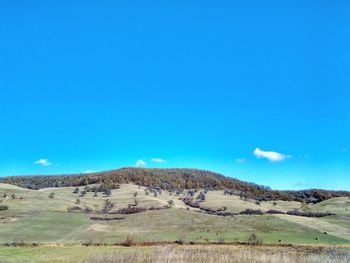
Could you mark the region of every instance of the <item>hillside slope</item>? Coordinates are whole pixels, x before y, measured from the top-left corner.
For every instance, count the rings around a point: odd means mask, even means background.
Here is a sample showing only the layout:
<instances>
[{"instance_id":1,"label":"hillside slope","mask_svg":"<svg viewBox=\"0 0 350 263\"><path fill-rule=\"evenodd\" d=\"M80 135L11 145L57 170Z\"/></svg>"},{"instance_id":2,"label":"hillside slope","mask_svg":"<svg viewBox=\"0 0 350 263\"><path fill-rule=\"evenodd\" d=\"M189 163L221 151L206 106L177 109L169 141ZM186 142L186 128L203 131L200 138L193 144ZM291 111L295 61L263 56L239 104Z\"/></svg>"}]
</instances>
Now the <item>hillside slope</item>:
<instances>
[{"instance_id":1,"label":"hillside slope","mask_svg":"<svg viewBox=\"0 0 350 263\"><path fill-rule=\"evenodd\" d=\"M124 168L113 170L87 174L75 174L48 176L15 176L0 178L0 182L6 183L30 189L37 189L51 187L81 186L91 184L99 184L100 189L116 189L120 184L133 183L142 186L156 188L171 191L176 191L184 189L200 189L221 190L228 189L230 194L241 195L245 198L250 198L260 200L266 200L304 201L315 203L320 202L335 197L350 196L350 192L342 191L332 191L315 189L298 191L282 191L272 190L268 187L242 181L216 173L208 171L195 169L157 169L135 168Z\"/></svg>"}]
</instances>

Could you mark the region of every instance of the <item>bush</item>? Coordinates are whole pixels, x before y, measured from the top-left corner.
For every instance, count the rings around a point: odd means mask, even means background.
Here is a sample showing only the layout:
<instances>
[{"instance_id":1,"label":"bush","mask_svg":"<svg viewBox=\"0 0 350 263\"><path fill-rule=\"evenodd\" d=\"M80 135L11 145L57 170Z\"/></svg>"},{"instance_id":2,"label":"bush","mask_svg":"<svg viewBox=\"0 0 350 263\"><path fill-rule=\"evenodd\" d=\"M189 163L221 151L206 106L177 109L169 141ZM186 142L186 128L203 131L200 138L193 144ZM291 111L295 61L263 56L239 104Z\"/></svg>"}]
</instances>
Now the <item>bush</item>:
<instances>
[{"instance_id":1,"label":"bush","mask_svg":"<svg viewBox=\"0 0 350 263\"><path fill-rule=\"evenodd\" d=\"M138 207L130 207L128 208L122 208L117 211L116 214L131 214L143 212L147 210L146 208Z\"/></svg>"},{"instance_id":2,"label":"bush","mask_svg":"<svg viewBox=\"0 0 350 263\"><path fill-rule=\"evenodd\" d=\"M8 210L10 208L6 205L0 205L0 211Z\"/></svg>"},{"instance_id":3,"label":"bush","mask_svg":"<svg viewBox=\"0 0 350 263\"><path fill-rule=\"evenodd\" d=\"M225 240L223 236L219 236L217 239L218 243L220 244L224 244L225 242Z\"/></svg>"},{"instance_id":4,"label":"bush","mask_svg":"<svg viewBox=\"0 0 350 263\"><path fill-rule=\"evenodd\" d=\"M128 235L125 240L121 245L129 247L135 245L135 243L134 239L130 236Z\"/></svg>"},{"instance_id":5,"label":"bush","mask_svg":"<svg viewBox=\"0 0 350 263\"><path fill-rule=\"evenodd\" d=\"M275 210L271 209L273 210L269 210L265 213L270 214L285 214L285 212L277 210Z\"/></svg>"},{"instance_id":6,"label":"bush","mask_svg":"<svg viewBox=\"0 0 350 263\"><path fill-rule=\"evenodd\" d=\"M168 200L168 206L171 207L174 205L174 201L172 200Z\"/></svg>"},{"instance_id":7,"label":"bush","mask_svg":"<svg viewBox=\"0 0 350 263\"><path fill-rule=\"evenodd\" d=\"M75 207L71 207L67 208L67 211L70 212L81 212L82 210L83 209L77 206L73 206Z\"/></svg>"},{"instance_id":8,"label":"bush","mask_svg":"<svg viewBox=\"0 0 350 263\"><path fill-rule=\"evenodd\" d=\"M264 214L260 209L256 210L251 209L247 209L245 210L240 212L240 214L253 215L262 215Z\"/></svg>"},{"instance_id":9,"label":"bush","mask_svg":"<svg viewBox=\"0 0 350 263\"><path fill-rule=\"evenodd\" d=\"M262 238L258 237L255 233L252 233L248 238L248 243L251 245L261 245L262 243Z\"/></svg>"},{"instance_id":10,"label":"bush","mask_svg":"<svg viewBox=\"0 0 350 263\"><path fill-rule=\"evenodd\" d=\"M296 210L292 210L294 211L288 211L287 214L290 215L298 216L309 217L324 217L328 216L335 215L334 213L324 212L303 212Z\"/></svg>"}]
</instances>

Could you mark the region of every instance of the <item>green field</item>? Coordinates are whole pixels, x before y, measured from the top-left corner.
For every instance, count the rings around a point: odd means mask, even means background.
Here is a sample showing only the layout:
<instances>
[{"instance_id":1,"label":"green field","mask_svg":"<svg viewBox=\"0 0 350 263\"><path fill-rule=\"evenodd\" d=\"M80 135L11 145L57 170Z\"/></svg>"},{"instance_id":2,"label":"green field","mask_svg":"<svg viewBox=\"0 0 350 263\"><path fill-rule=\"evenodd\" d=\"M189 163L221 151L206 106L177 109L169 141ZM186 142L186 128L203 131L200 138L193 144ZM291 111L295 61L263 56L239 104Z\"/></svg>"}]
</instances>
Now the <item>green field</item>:
<instances>
[{"instance_id":1,"label":"green field","mask_svg":"<svg viewBox=\"0 0 350 263\"><path fill-rule=\"evenodd\" d=\"M101 244L115 244L123 242L130 235L135 242L172 242L178 240L196 243L227 242L246 242L249 235L254 232L267 244L350 244L350 227L349 214L350 203L348 198L334 198L315 205L309 205L306 209L312 211L326 211L335 212L336 216L321 218L312 218L284 215L239 215L231 217L222 217L198 212L197 209L189 208L179 199L182 195L178 196L164 191L158 197L150 193L146 195L145 188L129 184L121 185L120 189L113 190L111 197L105 197L100 192L96 198L90 191L83 198L73 193L74 187L30 190L0 183L0 199L2 205L7 205L10 209L0 212L0 244L21 243L29 244L34 243L56 245L76 245L88 243ZM275 205L271 202L263 202L258 206L254 200L242 200L236 196L223 195L223 191L209 191L203 205L215 208L226 206L228 211L238 212L248 208L265 210L274 209L285 211L293 209L300 209L301 204L297 202L278 201ZM162 207L167 205L168 200L174 200L174 206L168 209L148 211L140 213L127 215L117 215L125 219L116 221L100 221L90 220L92 216L104 217L106 215L94 213L68 213L66 209L73 206L88 207L95 211L100 211L103 207L105 199L111 200L115 205L111 212L134 203L134 195L135 191L138 207ZM51 192L55 193L54 199L48 197ZM76 198L80 198L80 205L76 204ZM14 194L15 198L10 197Z\"/></svg>"}]
</instances>

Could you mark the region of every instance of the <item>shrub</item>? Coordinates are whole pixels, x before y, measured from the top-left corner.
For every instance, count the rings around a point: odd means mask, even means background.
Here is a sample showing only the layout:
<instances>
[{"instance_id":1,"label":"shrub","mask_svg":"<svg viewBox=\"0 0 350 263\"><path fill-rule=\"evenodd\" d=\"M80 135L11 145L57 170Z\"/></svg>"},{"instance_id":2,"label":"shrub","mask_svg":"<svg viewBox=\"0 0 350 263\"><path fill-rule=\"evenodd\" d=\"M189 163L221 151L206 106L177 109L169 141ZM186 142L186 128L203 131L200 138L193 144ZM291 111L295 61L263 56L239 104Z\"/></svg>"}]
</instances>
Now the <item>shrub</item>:
<instances>
[{"instance_id":1,"label":"shrub","mask_svg":"<svg viewBox=\"0 0 350 263\"><path fill-rule=\"evenodd\" d=\"M225 240L223 236L219 236L217 239L219 244L224 244Z\"/></svg>"},{"instance_id":2,"label":"shrub","mask_svg":"<svg viewBox=\"0 0 350 263\"><path fill-rule=\"evenodd\" d=\"M172 200L168 200L168 206L171 207L174 205L174 201Z\"/></svg>"},{"instance_id":3,"label":"shrub","mask_svg":"<svg viewBox=\"0 0 350 263\"><path fill-rule=\"evenodd\" d=\"M128 235L125 240L121 245L129 247L135 245L135 241L134 241L133 237L132 237Z\"/></svg>"},{"instance_id":4,"label":"shrub","mask_svg":"<svg viewBox=\"0 0 350 263\"><path fill-rule=\"evenodd\" d=\"M181 245L185 244L185 242L186 236L184 235L180 235L179 238L174 242Z\"/></svg>"},{"instance_id":5,"label":"shrub","mask_svg":"<svg viewBox=\"0 0 350 263\"><path fill-rule=\"evenodd\" d=\"M104 206L103 211L107 213L109 211L114 207L114 203L113 203L108 199L106 199L104 203Z\"/></svg>"},{"instance_id":6,"label":"shrub","mask_svg":"<svg viewBox=\"0 0 350 263\"><path fill-rule=\"evenodd\" d=\"M277 210L275 210L271 209L273 210L269 210L265 213L270 214L285 214L285 212Z\"/></svg>"},{"instance_id":7,"label":"shrub","mask_svg":"<svg viewBox=\"0 0 350 263\"><path fill-rule=\"evenodd\" d=\"M82 208L81 208L77 206L73 206L75 207L71 207L67 208L67 211L70 212L78 212L82 211Z\"/></svg>"},{"instance_id":8,"label":"shrub","mask_svg":"<svg viewBox=\"0 0 350 263\"><path fill-rule=\"evenodd\" d=\"M6 205L0 205L0 211L8 210L10 208Z\"/></svg>"},{"instance_id":9,"label":"shrub","mask_svg":"<svg viewBox=\"0 0 350 263\"><path fill-rule=\"evenodd\" d=\"M53 199L55 195L56 194L52 192L47 196L52 199L52 197Z\"/></svg>"},{"instance_id":10,"label":"shrub","mask_svg":"<svg viewBox=\"0 0 350 263\"><path fill-rule=\"evenodd\" d=\"M252 233L252 234L248 236L248 243L252 245L261 245L262 243L262 238L258 237L255 233Z\"/></svg>"},{"instance_id":11,"label":"shrub","mask_svg":"<svg viewBox=\"0 0 350 263\"><path fill-rule=\"evenodd\" d=\"M264 214L260 209L256 210L251 209L247 209L245 210L240 212L240 214L255 215L262 215Z\"/></svg>"},{"instance_id":12,"label":"shrub","mask_svg":"<svg viewBox=\"0 0 350 263\"><path fill-rule=\"evenodd\" d=\"M85 213L91 213L92 211L92 209L88 207L87 206L84 210Z\"/></svg>"},{"instance_id":13,"label":"shrub","mask_svg":"<svg viewBox=\"0 0 350 263\"><path fill-rule=\"evenodd\" d=\"M131 214L143 212L147 210L146 208L138 207L130 207L128 208L122 208L117 211L116 214Z\"/></svg>"},{"instance_id":14,"label":"shrub","mask_svg":"<svg viewBox=\"0 0 350 263\"><path fill-rule=\"evenodd\" d=\"M304 212L296 210L291 210L293 211L288 211L287 214L290 215L298 216L309 217L323 217L332 215L336 215L334 213L324 212Z\"/></svg>"}]
</instances>

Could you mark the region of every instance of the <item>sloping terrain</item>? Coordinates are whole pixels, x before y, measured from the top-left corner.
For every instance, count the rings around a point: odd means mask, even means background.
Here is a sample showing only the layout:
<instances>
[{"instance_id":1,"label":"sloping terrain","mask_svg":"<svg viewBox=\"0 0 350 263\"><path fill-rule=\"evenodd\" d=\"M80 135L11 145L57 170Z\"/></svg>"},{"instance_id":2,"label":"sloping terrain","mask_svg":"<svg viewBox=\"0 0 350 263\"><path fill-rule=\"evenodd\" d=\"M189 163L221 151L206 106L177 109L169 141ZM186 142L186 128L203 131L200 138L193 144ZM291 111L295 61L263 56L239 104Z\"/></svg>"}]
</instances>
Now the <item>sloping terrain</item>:
<instances>
[{"instance_id":1,"label":"sloping terrain","mask_svg":"<svg viewBox=\"0 0 350 263\"><path fill-rule=\"evenodd\" d=\"M0 184L0 204L8 206L8 210L0 211L0 243L35 243L64 244L107 243L111 244L122 242L129 234L138 242L158 242L182 240L189 242L246 242L249 235L254 232L266 243L297 243L326 244L330 243L346 244L350 243L345 229L350 229L349 223L343 220L338 222L346 226L337 224L338 218L333 216L324 218L309 218L286 215L238 215L231 217L225 217L206 214L187 206L180 200L186 193L178 194L166 191L156 194L149 192L147 188L131 184L122 184L119 189L114 189L109 197L102 193L87 192L83 196L84 187L79 187L78 193L73 193L76 187L47 188L39 190L32 190ZM231 195L225 195L223 191L208 191L203 206L218 207L227 206L227 210L238 212L247 209L258 209L267 210L272 208L285 210L301 208L301 202L276 201L276 205L271 202L261 202L259 206L254 199L242 200L239 196ZM165 208L161 210L151 210L139 213L122 215L113 213L130 205L135 205L135 199L138 207L151 208ZM108 214L102 212L106 199L114 204ZM93 217L102 218L110 218L117 217L121 220L94 220ZM80 207L80 211L67 213L67 208ZM170 208L166 208L170 199L175 204ZM332 199L326 201L330 210L334 205L330 206ZM85 208L91 209L88 213L83 212ZM338 204L341 200L336 198L334 202ZM316 206L323 207L323 201ZM340 199L346 203L348 199ZM198 197L198 191L193 197ZM347 216L346 212L341 216ZM327 230L327 234L322 233Z\"/></svg>"},{"instance_id":2,"label":"sloping terrain","mask_svg":"<svg viewBox=\"0 0 350 263\"><path fill-rule=\"evenodd\" d=\"M47 176L13 176L0 178L0 182L14 185L30 189L36 189L52 187L83 186L91 184L98 184L101 190L110 189L117 189L120 184L128 184L130 183L142 186L157 188L173 192L185 189L229 190L236 194L241 193L247 198L263 200L305 201L309 203L317 203L335 197L350 197L350 192L342 191L332 191L316 189L297 191L282 191L272 190L268 187L241 181L237 179L209 171L194 169L176 168L178 169L157 169L135 168L122 168L122 169L86 174L82 174Z\"/></svg>"}]
</instances>

